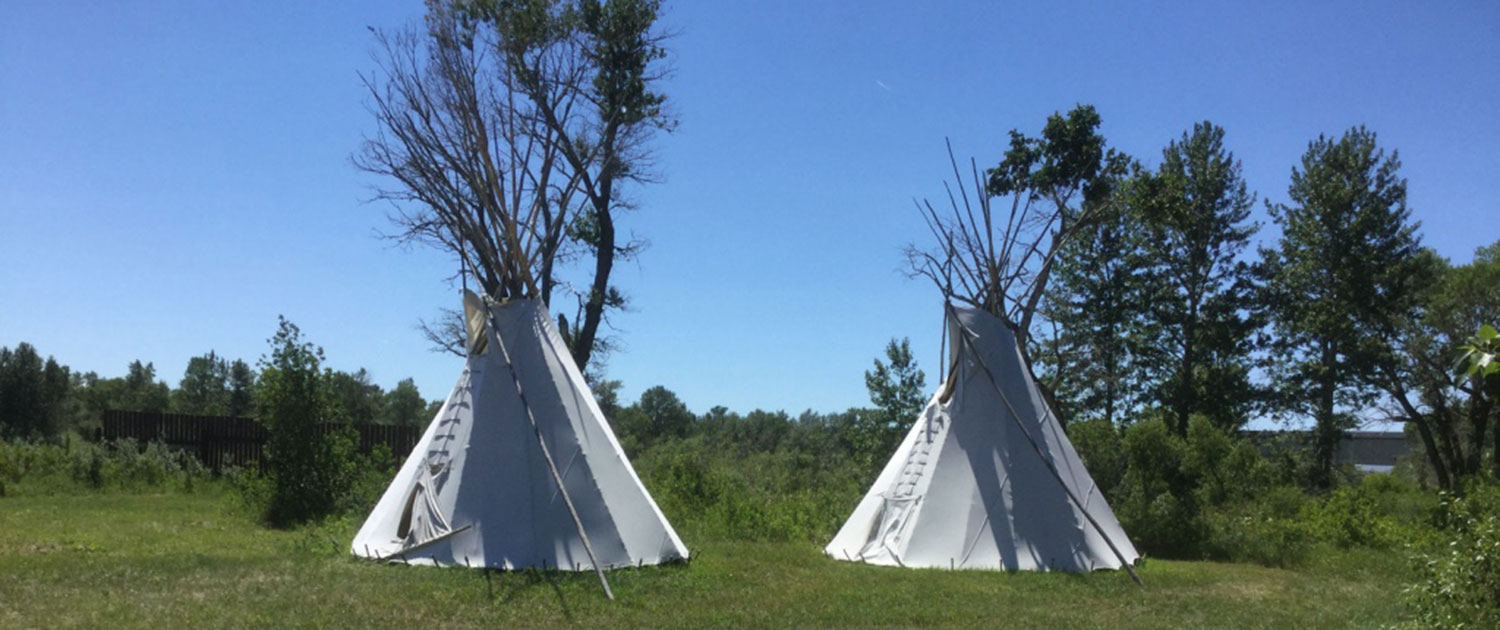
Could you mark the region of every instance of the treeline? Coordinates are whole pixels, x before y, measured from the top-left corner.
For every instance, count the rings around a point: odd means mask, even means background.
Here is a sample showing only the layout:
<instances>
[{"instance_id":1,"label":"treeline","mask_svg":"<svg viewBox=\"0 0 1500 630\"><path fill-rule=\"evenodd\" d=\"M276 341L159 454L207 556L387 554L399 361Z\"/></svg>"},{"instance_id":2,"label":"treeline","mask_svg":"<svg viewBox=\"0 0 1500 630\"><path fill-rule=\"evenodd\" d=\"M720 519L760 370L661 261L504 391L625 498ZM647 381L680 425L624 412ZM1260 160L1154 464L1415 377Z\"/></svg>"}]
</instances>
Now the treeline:
<instances>
[{"instance_id":1,"label":"treeline","mask_svg":"<svg viewBox=\"0 0 1500 630\"><path fill-rule=\"evenodd\" d=\"M46 359L30 343L22 342L13 348L0 347L0 439L51 439L70 431L86 434L98 427L104 409L208 415L255 416L256 399L267 365L254 367L239 359L230 360L212 351L190 359L176 388L159 379L152 362L132 361L122 377L105 378L91 372L76 372L49 355ZM324 369L333 410L328 417L334 421L423 426L434 416L442 401L427 401L410 378L404 379L388 392L373 382L364 368L351 372Z\"/></svg>"},{"instance_id":2,"label":"treeline","mask_svg":"<svg viewBox=\"0 0 1500 630\"><path fill-rule=\"evenodd\" d=\"M1188 437L1191 418L1200 417L1224 432L1236 432L1255 416L1312 422L1310 482L1325 489L1332 486L1337 446L1344 433L1366 419L1402 422L1418 435L1436 483L1447 489L1488 467L1500 473L1500 410L1479 380L1456 368L1462 346L1484 325L1500 321L1500 242L1479 249L1470 262L1450 262L1423 245L1409 207L1397 152L1380 148L1375 133L1362 127L1312 141L1291 174L1287 204L1264 203L1279 235L1258 250L1251 247L1263 226L1249 219L1258 199L1241 177L1241 163L1225 145L1225 129L1204 121L1168 144L1155 168L1110 151L1100 168L1116 175L1099 179L1108 191L1080 210L1069 241L1059 250L1029 347L1040 380L1067 422L1095 420L1117 427L1158 419L1181 440ZM1099 117L1087 106L1051 118L1044 136L1068 132L1096 138Z\"/></svg>"}]
</instances>

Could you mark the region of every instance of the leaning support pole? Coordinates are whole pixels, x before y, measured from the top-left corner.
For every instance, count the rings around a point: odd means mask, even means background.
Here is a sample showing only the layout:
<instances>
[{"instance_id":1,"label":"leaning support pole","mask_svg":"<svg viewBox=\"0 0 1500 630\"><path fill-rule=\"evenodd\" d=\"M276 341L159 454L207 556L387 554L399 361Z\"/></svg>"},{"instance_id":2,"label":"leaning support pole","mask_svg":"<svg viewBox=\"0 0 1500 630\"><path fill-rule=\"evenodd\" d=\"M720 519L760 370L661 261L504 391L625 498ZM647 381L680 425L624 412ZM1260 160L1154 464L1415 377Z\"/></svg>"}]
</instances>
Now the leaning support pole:
<instances>
[{"instance_id":1,"label":"leaning support pole","mask_svg":"<svg viewBox=\"0 0 1500 630\"><path fill-rule=\"evenodd\" d=\"M502 336L497 333L495 336L523 408L532 427L539 446L553 478L576 526L586 551L608 599L614 600L611 588L595 555L578 513L568 493L562 478L527 400L521 383Z\"/></svg>"},{"instance_id":2,"label":"leaning support pole","mask_svg":"<svg viewBox=\"0 0 1500 630\"><path fill-rule=\"evenodd\" d=\"M968 332L958 320L956 311L950 302L945 302L948 317L953 318L953 325L957 327L958 336L992 385L1007 409L1014 424L1020 430L1051 474L1059 483L1068 497L1077 507L1087 521L1098 533L1134 581L1139 585L1145 584L1102 527L1089 513L1085 506L1073 492L1052 461L1046 455L1038 443L1021 421L1018 413L1011 403L991 371L969 337Z\"/></svg>"}]
</instances>

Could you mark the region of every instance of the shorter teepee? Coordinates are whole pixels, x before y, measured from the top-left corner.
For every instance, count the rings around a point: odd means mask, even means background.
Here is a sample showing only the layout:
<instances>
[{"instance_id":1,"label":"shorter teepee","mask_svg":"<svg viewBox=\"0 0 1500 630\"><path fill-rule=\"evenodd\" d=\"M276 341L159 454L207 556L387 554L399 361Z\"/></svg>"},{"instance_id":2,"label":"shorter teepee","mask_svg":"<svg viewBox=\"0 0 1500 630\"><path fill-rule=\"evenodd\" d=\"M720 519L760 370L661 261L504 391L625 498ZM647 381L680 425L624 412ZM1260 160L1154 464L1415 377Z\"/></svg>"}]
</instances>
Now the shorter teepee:
<instances>
[{"instance_id":1,"label":"shorter teepee","mask_svg":"<svg viewBox=\"0 0 1500 630\"><path fill-rule=\"evenodd\" d=\"M464 298L469 335L467 363L454 389L352 542L354 555L424 564L515 569L533 567L588 571L685 559L689 553L635 473L541 303L530 299L490 304L469 293Z\"/></svg>"},{"instance_id":2,"label":"shorter teepee","mask_svg":"<svg viewBox=\"0 0 1500 630\"><path fill-rule=\"evenodd\" d=\"M999 319L979 309L948 308L953 374L927 406L866 495L824 551L835 559L911 567L1084 571L1129 568L1138 556L1031 377L1012 331Z\"/></svg>"}]
</instances>

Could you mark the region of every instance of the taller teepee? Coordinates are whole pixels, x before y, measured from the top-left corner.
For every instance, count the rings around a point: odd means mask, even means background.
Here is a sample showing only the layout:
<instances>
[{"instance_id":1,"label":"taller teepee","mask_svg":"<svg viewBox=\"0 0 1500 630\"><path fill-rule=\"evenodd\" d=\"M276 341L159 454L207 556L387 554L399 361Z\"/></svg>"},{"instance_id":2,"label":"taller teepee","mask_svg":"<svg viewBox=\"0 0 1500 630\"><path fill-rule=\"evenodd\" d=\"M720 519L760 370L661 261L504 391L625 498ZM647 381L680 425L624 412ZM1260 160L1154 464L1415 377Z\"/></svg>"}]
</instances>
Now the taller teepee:
<instances>
[{"instance_id":1,"label":"taller teepee","mask_svg":"<svg viewBox=\"0 0 1500 630\"><path fill-rule=\"evenodd\" d=\"M495 306L469 293L465 297L469 358L456 386L352 542L354 555L424 564L512 569L536 567L570 570L594 570L686 559L689 553L636 475L552 323L544 305L534 300L512 300Z\"/></svg>"},{"instance_id":2,"label":"taller teepee","mask_svg":"<svg viewBox=\"0 0 1500 630\"><path fill-rule=\"evenodd\" d=\"M825 551L836 559L912 567L1084 571L1129 568L1138 556L1031 377L1012 331L999 319L980 309L948 308L953 374L928 404L878 478Z\"/></svg>"}]
</instances>

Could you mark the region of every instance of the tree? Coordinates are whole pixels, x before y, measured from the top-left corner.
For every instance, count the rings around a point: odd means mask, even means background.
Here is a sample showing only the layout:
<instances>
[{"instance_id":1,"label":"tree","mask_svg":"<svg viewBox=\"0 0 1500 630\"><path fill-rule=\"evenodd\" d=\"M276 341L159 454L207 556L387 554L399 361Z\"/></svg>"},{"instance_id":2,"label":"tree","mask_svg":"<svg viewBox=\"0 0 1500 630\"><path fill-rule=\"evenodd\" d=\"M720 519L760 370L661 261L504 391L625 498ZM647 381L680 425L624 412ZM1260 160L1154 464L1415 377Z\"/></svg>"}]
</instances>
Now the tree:
<instances>
[{"instance_id":1,"label":"tree","mask_svg":"<svg viewBox=\"0 0 1500 630\"><path fill-rule=\"evenodd\" d=\"M246 416L254 412L254 401L256 385L255 380L255 374L244 361L236 359L229 366L229 388L226 405L225 414L232 416Z\"/></svg>"},{"instance_id":2,"label":"tree","mask_svg":"<svg viewBox=\"0 0 1500 630\"><path fill-rule=\"evenodd\" d=\"M642 244L619 237L615 217L631 207L624 194L629 185L652 181L648 145L655 132L672 128L663 96L657 89L666 53L656 24L659 0L614 0L429 1L425 30L378 36L383 54L381 75L364 77L380 132L365 142L355 161L358 167L396 181L375 196L396 203L396 240L431 245L452 253L487 295L496 298L534 298L550 305L556 288L571 292L578 302L572 322L559 314L559 328L577 364L583 368L604 344L597 332L608 311L624 307L626 298L609 282L615 261L632 257ZM451 312L446 323L423 327L440 346L456 348ZM576 260L583 268L580 289L563 279L561 268Z\"/></svg>"},{"instance_id":3,"label":"tree","mask_svg":"<svg viewBox=\"0 0 1500 630\"><path fill-rule=\"evenodd\" d=\"M1150 339L1144 345L1153 383L1153 398L1171 411L1171 425L1180 438L1187 435L1189 416L1200 413L1221 429L1235 430L1244 424L1254 395L1249 378L1252 337L1259 324L1249 316L1254 306L1254 285L1250 267L1240 256L1259 227L1247 221L1254 201L1240 173L1240 164L1223 145L1224 129L1204 121L1165 148L1162 166L1138 195L1149 237L1142 239L1148 261L1147 292L1142 304Z\"/></svg>"},{"instance_id":4,"label":"tree","mask_svg":"<svg viewBox=\"0 0 1500 630\"><path fill-rule=\"evenodd\" d=\"M899 342L893 338L886 344L885 353L889 365L876 358L872 370L863 373L871 401L880 412L865 416L875 424L867 428L868 436L862 449L871 453L887 454L910 428L924 408L926 400L922 391L925 386L925 374L917 366L910 348L909 338L902 338Z\"/></svg>"},{"instance_id":5,"label":"tree","mask_svg":"<svg viewBox=\"0 0 1500 630\"><path fill-rule=\"evenodd\" d=\"M1053 281L1041 305L1041 314L1054 332L1050 337L1042 336L1037 344L1040 375L1056 397L1060 417L1072 419L1100 419L1111 424L1121 423L1142 398L1142 351L1147 325L1143 275L1146 227L1137 204L1124 203L1101 209L1093 221L1083 225L1058 251Z\"/></svg>"},{"instance_id":6,"label":"tree","mask_svg":"<svg viewBox=\"0 0 1500 630\"><path fill-rule=\"evenodd\" d=\"M385 394L384 406L384 423L402 426L422 426L427 422L432 420L432 416L423 416L428 404L422 397L412 378L407 378L398 382L394 388Z\"/></svg>"},{"instance_id":7,"label":"tree","mask_svg":"<svg viewBox=\"0 0 1500 630\"><path fill-rule=\"evenodd\" d=\"M643 435L638 435L644 445L658 442L665 438L681 438L687 435L694 421L694 416L674 393L662 386L658 385L645 390L636 405L649 422Z\"/></svg>"},{"instance_id":8,"label":"tree","mask_svg":"<svg viewBox=\"0 0 1500 630\"><path fill-rule=\"evenodd\" d=\"M14 350L0 347L0 437L38 438L54 436L66 427L66 402L70 393L72 378L68 368L59 364L50 356L44 361L30 343L20 342Z\"/></svg>"},{"instance_id":9,"label":"tree","mask_svg":"<svg viewBox=\"0 0 1500 630\"><path fill-rule=\"evenodd\" d=\"M118 395L114 400L117 409L146 412L165 412L169 409L171 389L166 382L157 380L154 365L149 362L143 364L137 360L129 364L126 375L119 388Z\"/></svg>"},{"instance_id":10,"label":"tree","mask_svg":"<svg viewBox=\"0 0 1500 630\"><path fill-rule=\"evenodd\" d=\"M975 200L971 201L949 147L958 195L948 189L950 212L941 215L928 201L917 204L938 243L937 249L925 250L910 244L906 249L909 275L930 278L947 299L958 300L994 314L1014 328L1024 352L1030 340L1032 320L1043 296L1058 252L1077 231L1112 202L1113 189L1130 165L1129 158L1107 147L1097 130L1101 120L1093 106L1079 105L1065 115L1050 115L1039 139L1026 136L1015 130L1010 131L1010 148L997 166L986 171L983 181L972 163ZM1004 222L994 215L991 199L1009 196L1011 204Z\"/></svg>"},{"instance_id":11,"label":"tree","mask_svg":"<svg viewBox=\"0 0 1500 630\"><path fill-rule=\"evenodd\" d=\"M1316 485L1330 485L1337 446L1345 431L1355 424L1356 414L1372 402L1375 391L1369 379L1389 352L1387 332L1416 317L1420 243L1406 203L1406 181L1400 177L1398 155L1378 149L1375 133L1357 126L1336 140L1322 136L1310 143L1299 168L1294 168L1289 193L1292 205L1267 204L1270 214L1283 233L1277 248L1262 249L1262 273L1266 284L1263 301L1272 324L1270 373L1277 385L1282 410L1313 417L1313 433Z\"/></svg>"},{"instance_id":12,"label":"tree","mask_svg":"<svg viewBox=\"0 0 1500 630\"><path fill-rule=\"evenodd\" d=\"M328 375L328 384L332 394L337 418L341 421L355 423L372 423L385 416L384 409L385 395L381 388L373 382L369 374L363 367L353 373L332 370Z\"/></svg>"},{"instance_id":13,"label":"tree","mask_svg":"<svg viewBox=\"0 0 1500 630\"><path fill-rule=\"evenodd\" d=\"M623 388L623 381L612 379L597 379L590 383L591 391L605 418L614 427L621 410L619 391Z\"/></svg>"},{"instance_id":14,"label":"tree","mask_svg":"<svg viewBox=\"0 0 1500 630\"><path fill-rule=\"evenodd\" d=\"M274 486L265 518L274 525L287 525L306 521L332 512L352 481L353 429L325 432L322 426L337 414L330 385L330 372L322 371L323 351L304 340L298 327L281 316L276 334L269 341L271 352L260 360L261 373L257 401L257 416L267 432L265 455Z\"/></svg>"},{"instance_id":15,"label":"tree","mask_svg":"<svg viewBox=\"0 0 1500 630\"><path fill-rule=\"evenodd\" d=\"M1495 396L1487 393L1471 373L1455 368L1455 357L1464 356L1466 340L1474 348L1470 335L1488 325L1500 311L1500 242L1476 251L1473 262L1457 267L1430 250L1423 251L1419 317L1402 323L1389 334L1391 351L1371 380L1392 401L1391 418L1407 423L1422 441L1425 457L1440 487L1461 491L1463 478L1480 474L1484 450L1500 437L1487 435L1486 429L1500 426L1493 403Z\"/></svg>"},{"instance_id":16,"label":"tree","mask_svg":"<svg viewBox=\"0 0 1500 630\"><path fill-rule=\"evenodd\" d=\"M1029 370L1035 345L1033 325L1059 255L1082 228L1116 209L1116 187L1133 166L1131 158L1108 147L1098 129L1102 119L1091 105L1080 105L1067 113L1050 115L1039 138L1028 137L1013 129L1010 133L1010 146L1001 162L981 176L971 160L973 195L962 185L958 166L949 149L958 195L949 187L949 213L939 213L929 201L917 204L937 243L937 248L925 250L909 244L905 250L909 276L931 279L947 299L966 303L995 315L1013 329ZM1055 369L1052 382L1034 379L1054 410L1060 407L1054 393L1065 371ZM1010 209L1003 220L994 213L992 198L1010 198Z\"/></svg>"},{"instance_id":17,"label":"tree","mask_svg":"<svg viewBox=\"0 0 1500 630\"><path fill-rule=\"evenodd\" d=\"M423 413L424 418L435 418L441 411L445 403L443 400L433 400L428 402L426 409Z\"/></svg>"},{"instance_id":18,"label":"tree","mask_svg":"<svg viewBox=\"0 0 1500 630\"><path fill-rule=\"evenodd\" d=\"M1500 352L1500 331L1490 324L1485 324L1459 348L1463 353L1461 357L1459 371L1466 380L1470 397L1471 421L1473 428L1471 435L1473 440L1471 467L1477 473L1479 456L1484 449L1486 424L1496 419L1491 417L1496 409L1495 401L1500 398L1500 361L1496 360ZM1493 460L1494 473L1500 474L1500 423L1495 423L1491 453Z\"/></svg>"},{"instance_id":19,"label":"tree","mask_svg":"<svg viewBox=\"0 0 1500 630\"><path fill-rule=\"evenodd\" d=\"M175 410L181 413L212 415L226 414L228 408L230 369L227 362L211 350L207 354L190 359L178 388L173 394L172 405Z\"/></svg>"}]
</instances>

